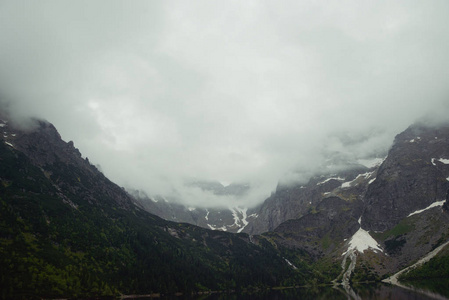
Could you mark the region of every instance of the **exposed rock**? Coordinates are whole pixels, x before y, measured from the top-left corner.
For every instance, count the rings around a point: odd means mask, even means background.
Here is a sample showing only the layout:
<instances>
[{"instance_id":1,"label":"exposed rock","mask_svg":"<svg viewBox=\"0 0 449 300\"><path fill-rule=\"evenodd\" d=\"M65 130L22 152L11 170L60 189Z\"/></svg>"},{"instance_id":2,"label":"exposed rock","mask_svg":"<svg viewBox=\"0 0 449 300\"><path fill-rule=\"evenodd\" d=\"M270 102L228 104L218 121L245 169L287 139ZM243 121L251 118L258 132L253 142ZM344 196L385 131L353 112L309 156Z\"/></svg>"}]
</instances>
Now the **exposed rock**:
<instances>
[{"instance_id":1,"label":"exposed rock","mask_svg":"<svg viewBox=\"0 0 449 300\"><path fill-rule=\"evenodd\" d=\"M130 191L131 195L149 212L154 214L164 219L177 222L184 222L210 229L231 232L235 233L242 232L249 222L252 222L257 216L252 210L240 207L218 208L212 208L190 207L171 199L167 199L163 197L159 196L152 198L142 192L137 191Z\"/></svg>"},{"instance_id":2,"label":"exposed rock","mask_svg":"<svg viewBox=\"0 0 449 300\"><path fill-rule=\"evenodd\" d=\"M358 164L355 168L339 172L338 174L331 174L312 177L307 184L301 184L293 186L278 186L276 192L272 195L255 211L259 216L245 228L244 232L255 234L273 230L282 223L288 220L297 219L309 213L310 209L317 206L323 199L334 196L338 196L350 200L361 199L359 195L363 194L370 179L375 178L374 174L366 179L365 177L357 179L358 175L363 174L371 170ZM346 182L353 182L353 185L346 188L341 187Z\"/></svg>"},{"instance_id":3,"label":"exposed rock","mask_svg":"<svg viewBox=\"0 0 449 300\"><path fill-rule=\"evenodd\" d=\"M11 144L17 150L25 154L35 165L40 167L47 178L51 179L55 187L60 191L81 194L84 201L94 203L102 198L107 199L113 199L115 203L124 208L133 208L137 203L128 193L105 177L101 172L86 159L82 158L80 151L74 145L72 141L67 143L62 140L60 135L54 126L46 121L38 120L33 120L34 124L27 129L22 129L7 122L4 122L3 129L5 133L2 140L6 143ZM75 207L79 204L71 202L71 206Z\"/></svg>"},{"instance_id":4,"label":"exposed rock","mask_svg":"<svg viewBox=\"0 0 449 300\"><path fill-rule=\"evenodd\" d=\"M448 180L449 174L449 166L439 159L449 159L449 127L433 128L415 125L410 127L405 131L397 136L387 158L378 170L376 180L369 186L365 196L366 208L363 218L363 227L375 231L384 231L391 228L413 211L427 207L432 203L445 199L449 184Z\"/></svg>"},{"instance_id":5,"label":"exposed rock","mask_svg":"<svg viewBox=\"0 0 449 300\"><path fill-rule=\"evenodd\" d=\"M329 254L336 250L345 239L349 239L360 227L358 221L363 209L363 203L359 200L349 202L337 197L330 197L323 200L309 213L298 219L294 219L284 222L277 227L273 232L281 233L283 237L288 237L289 239L278 241L282 244L292 247L303 248L317 256L325 254Z\"/></svg>"}]
</instances>

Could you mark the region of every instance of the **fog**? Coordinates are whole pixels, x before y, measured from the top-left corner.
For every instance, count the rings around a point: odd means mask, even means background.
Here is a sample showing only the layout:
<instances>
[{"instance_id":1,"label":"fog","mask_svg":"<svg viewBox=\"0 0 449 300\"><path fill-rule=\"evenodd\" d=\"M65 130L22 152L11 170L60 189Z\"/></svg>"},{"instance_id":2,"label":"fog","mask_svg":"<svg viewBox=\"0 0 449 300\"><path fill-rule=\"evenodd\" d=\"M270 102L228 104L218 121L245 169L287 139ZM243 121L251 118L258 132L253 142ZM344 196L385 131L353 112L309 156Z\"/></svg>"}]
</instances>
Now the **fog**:
<instances>
[{"instance_id":1,"label":"fog","mask_svg":"<svg viewBox=\"0 0 449 300\"><path fill-rule=\"evenodd\" d=\"M279 181L287 183L302 181L312 174L323 172L330 163L344 164L384 155L397 134L419 119L444 120L449 112L449 23L449 1L135 1L14 1L0 1L0 96L18 122L34 117L44 118L54 124L66 142L72 139L81 153L119 185L144 191L148 194L175 198L192 205L253 205L261 202L274 191ZM224 197L184 184L191 180L215 180L225 184L242 182L251 184L251 192L243 198Z\"/></svg>"}]
</instances>

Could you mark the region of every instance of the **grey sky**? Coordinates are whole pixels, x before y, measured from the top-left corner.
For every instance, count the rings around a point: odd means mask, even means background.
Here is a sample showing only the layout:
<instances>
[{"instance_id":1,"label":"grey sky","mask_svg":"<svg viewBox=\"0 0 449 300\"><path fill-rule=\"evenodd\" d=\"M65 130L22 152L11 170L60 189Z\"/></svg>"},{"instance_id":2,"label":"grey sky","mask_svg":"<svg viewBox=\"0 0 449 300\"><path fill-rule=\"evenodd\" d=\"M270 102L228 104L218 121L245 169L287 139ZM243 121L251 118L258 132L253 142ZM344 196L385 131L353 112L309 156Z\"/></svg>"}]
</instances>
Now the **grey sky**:
<instances>
[{"instance_id":1,"label":"grey sky","mask_svg":"<svg viewBox=\"0 0 449 300\"><path fill-rule=\"evenodd\" d=\"M388 149L395 135L420 117L444 118L448 114L449 66L449 1L150 1L0 1L0 96L9 103L17 117L38 116L53 122L66 141L71 140L92 163L101 165L105 174L120 185L141 189L150 194L179 195L190 203L223 203L233 199L220 199L182 184L191 178L252 183L253 192L244 203L261 202L274 190L278 181L299 178L298 172L312 172L320 168L329 155L355 160L375 155Z\"/></svg>"}]
</instances>

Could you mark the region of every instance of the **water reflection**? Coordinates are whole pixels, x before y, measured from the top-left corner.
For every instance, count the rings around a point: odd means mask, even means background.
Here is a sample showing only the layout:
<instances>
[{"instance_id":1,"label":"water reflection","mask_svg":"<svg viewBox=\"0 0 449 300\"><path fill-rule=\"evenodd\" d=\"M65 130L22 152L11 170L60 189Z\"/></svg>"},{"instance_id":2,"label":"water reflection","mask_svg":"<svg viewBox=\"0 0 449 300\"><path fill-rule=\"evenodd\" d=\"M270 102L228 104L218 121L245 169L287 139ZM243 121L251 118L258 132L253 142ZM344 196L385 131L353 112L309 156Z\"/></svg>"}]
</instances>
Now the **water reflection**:
<instances>
[{"instance_id":1,"label":"water reflection","mask_svg":"<svg viewBox=\"0 0 449 300\"><path fill-rule=\"evenodd\" d=\"M268 290L255 293L229 293L231 294L223 293L218 293L209 295L205 295L193 297L187 297L185 296L181 298L177 297L168 297L163 299L178 300L182 299L201 300L271 300L300 299L310 300L315 299L321 300L334 299L340 299L345 300L347 299L346 295L339 290L328 287L320 288L308 289L304 288L275 290Z\"/></svg>"},{"instance_id":2,"label":"water reflection","mask_svg":"<svg viewBox=\"0 0 449 300\"><path fill-rule=\"evenodd\" d=\"M421 291L406 289L381 283L375 284L363 284L355 285L349 295L341 286L335 287L304 288L275 290L267 290L262 292L252 293L218 293L206 295L190 296L168 296L162 297L159 299L180 300L284 300L303 299L307 300L312 299L324 300L331 299L337 299L347 300L351 299L386 300L390 299L393 300L425 300L434 299L449 300L449 279L445 280L433 280L430 282L423 282L416 283L416 287L427 290L426 294Z\"/></svg>"},{"instance_id":3,"label":"water reflection","mask_svg":"<svg viewBox=\"0 0 449 300\"><path fill-rule=\"evenodd\" d=\"M410 287L413 288L426 291L431 293L435 293L446 298L443 299L449 299L449 278L445 278L443 279L436 279L438 280L433 279L414 281L410 282L413 286Z\"/></svg>"},{"instance_id":4,"label":"water reflection","mask_svg":"<svg viewBox=\"0 0 449 300\"><path fill-rule=\"evenodd\" d=\"M436 298L428 293L426 295L425 291L418 291L410 289L406 289L398 287L380 283L376 284L367 284L357 285L353 287L358 296L360 296L360 299L391 299L406 300L411 299L420 300L437 299L446 300L448 299L440 295Z\"/></svg>"}]
</instances>

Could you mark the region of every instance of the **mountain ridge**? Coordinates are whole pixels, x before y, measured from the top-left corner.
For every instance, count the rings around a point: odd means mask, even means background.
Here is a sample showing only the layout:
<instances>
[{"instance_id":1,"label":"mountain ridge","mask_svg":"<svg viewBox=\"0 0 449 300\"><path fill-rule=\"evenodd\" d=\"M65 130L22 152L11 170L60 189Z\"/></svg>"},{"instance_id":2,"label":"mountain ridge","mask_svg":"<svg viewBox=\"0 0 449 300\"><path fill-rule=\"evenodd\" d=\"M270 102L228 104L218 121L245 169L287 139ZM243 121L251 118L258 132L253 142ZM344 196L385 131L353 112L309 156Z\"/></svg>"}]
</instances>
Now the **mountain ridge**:
<instances>
[{"instance_id":1,"label":"mountain ridge","mask_svg":"<svg viewBox=\"0 0 449 300\"><path fill-rule=\"evenodd\" d=\"M109 296L127 293L138 294L183 292L187 294L211 290L233 290L251 286L272 286L283 285L291 279L304 280L307 269L295 271L283 260L277 249L262 237L250 237L245 234L234 235L229 233L204 229L192 225L167 221L145 211L126 191L110 181L85 159L83 159L72 143L63 142L55 128L47 122L39 121L32 131L23 131L3 121L4 136L0 138L0 265L3 271L0 280L1 298L82 297Z\"/></svg>"},{"instance_id":2,"label":"mountain ridge","mask_svg":"<svg viewBox=\"0 0 449 300\"><path fill-rule=\"evenodd\" d=\"M435 128L415 124L397 136L388 156L378 167L368 168L363 166L312 177L307 184L280 187L255 213L265 214L235 228L244 232L234 234L166 220L149 213L142 201L108 179L75 148L72 142L64 142L54 126L44 121L37 121L33 130L23 131L2 120L3 135L0 139L0 265L4 271L0 281L3 298L110 296L122 293L193 293L210 290L229 290L341 282L349 295L351 280L379 280L411 264L449 239L449 217L447 200L449 193L449 126ZM197 218L202 220L211 217L211 212L204 210ZM405 202L404 206L394 210L394 204ZM237 222L231 211L230 222ZM200 209L187 210L191 214Z\"/></svg>"}]
</instances>

